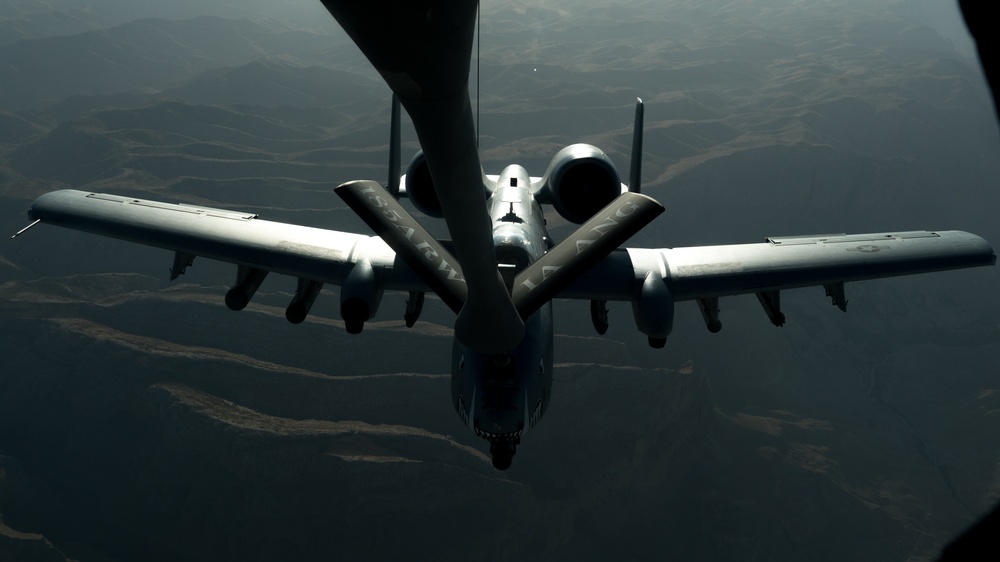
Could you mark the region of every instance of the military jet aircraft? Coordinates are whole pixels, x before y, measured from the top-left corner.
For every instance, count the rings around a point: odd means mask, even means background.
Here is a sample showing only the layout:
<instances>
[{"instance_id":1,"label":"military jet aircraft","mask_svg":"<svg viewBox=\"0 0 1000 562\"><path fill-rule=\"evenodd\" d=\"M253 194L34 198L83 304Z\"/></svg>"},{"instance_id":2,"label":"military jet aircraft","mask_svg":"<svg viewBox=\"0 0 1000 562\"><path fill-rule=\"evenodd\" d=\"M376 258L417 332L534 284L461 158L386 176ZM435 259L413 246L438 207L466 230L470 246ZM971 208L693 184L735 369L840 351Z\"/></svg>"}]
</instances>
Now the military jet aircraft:
<instances>
[{"instance_id":1,"label":"military jet aircraft","mask_svg":"<svg viewBox=\"0 0 1000 562\"><path fill-rule=\"evenodd\" d=\"M335 190L377 235L369 236L267 221L255 214L73 190L56 191L37 198L28 214L35 224L42 222L173 250L172 279L176 279L198 256L236 264L236 280L224 300L233 311L246 307L269 271L294 276L299 284L285 315L291 323L303 322L324 283L340 285L340 312L348 332L358 333L376 313L384 291L408 291L405 321L411 327L420 314L426 292L431 291L457 313L452 358L452 402L463 423L489 443L494 467L508 469L521 438L544 416L552 396L552 298L589 299L594 328L601 334L608 328L606 301L630 301L637 328L653 347L662 347L671 331L675 302L695 300L710 332L720 330L718 298L753 292L773 325L783 325L780 290L819 285L841 310L846 310L845 282L993 264L996 258L989 242L962 231L927 231L767 238L763 243L679 248L623 248L619 247L664 210L654 199L639 193L643 104L637 103L631 166L626 186L608 155L592 145L574 144L558 152L542 176L531 176L522 166L510 165L496 175L485 175L480 165L468 81L477 6L476 0L391 0L381 3L323 0L325 6L361 49L394 92L388 185L366 180L344 183ZM410 115L422 149L400 177L399 103ZM445 218L452 241L437 241L397 200L404 195L425 215ZM558 244L547 234L542 205L551 205L565 219L582 226Z\"/></svg>"}]
</instances>

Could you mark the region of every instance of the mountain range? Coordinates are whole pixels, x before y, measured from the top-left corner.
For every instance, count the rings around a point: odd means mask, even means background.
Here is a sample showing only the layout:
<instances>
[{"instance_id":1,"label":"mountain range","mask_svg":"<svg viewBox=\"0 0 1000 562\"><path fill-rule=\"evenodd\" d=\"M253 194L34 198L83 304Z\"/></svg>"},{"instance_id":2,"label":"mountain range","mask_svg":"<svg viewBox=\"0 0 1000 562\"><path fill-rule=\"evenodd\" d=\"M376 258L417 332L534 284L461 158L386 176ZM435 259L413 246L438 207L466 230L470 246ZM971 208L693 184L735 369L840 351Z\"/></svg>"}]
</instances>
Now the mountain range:
<instances>
[{"instance_id":1,"label":"mountain range","mask_svg":"<svg viewBox=\"0 0 1000 562\"><path fill-rule=\"evenodd\" d=\"M0 558L7 560L314 560L364 558L815 560L934 560L944 543L1000 501L1000 390L1000 301L995 270L980 269L848 285L849 314L835 310L819 288L782 294L788 324L774 329L753 297L722 299L723 332L709 335L695 306L679 303L674 333L663 350L651 350L632 324L628 306L613 306L608 334L594 334L584 305L556 302L556 367L552 407L536 430L526 436L509 472L492 469L483 442L465 428L449 404L450 310L432 297L414 329L403 326L404 295L386 295L378 315L358 337L344 333L335 288L325 288L307 322L293 327L281 317L296 287L293 278L268 279L249 308L234 314L222 305L233 268L199 259L178 282L167 282L170 253L41 225L0 248ZM808 4L762 1L513 2L485 4L471 84L487 173L517 162L539 176L557 150L576 141L598 145L627 170L634 97L646 102L643 190L668 210L628 244L653 247L752 242L771 235L951 228L973 231L996 244L1000 138L989 95L975 61L916 3L841 0ZM389 90L318 3L177 3L0 1L0 225L15 233L34 197L53 189L71 188L252 211L263 218L368 233L366 226L331 192L343 180L386 177ZM403 126L404 159L420 148L410 127ZM573 226L550 214L549 230L559 239ZM444 225L427 218L431 231L447 237Z\"/></svg>"}]
</instances>

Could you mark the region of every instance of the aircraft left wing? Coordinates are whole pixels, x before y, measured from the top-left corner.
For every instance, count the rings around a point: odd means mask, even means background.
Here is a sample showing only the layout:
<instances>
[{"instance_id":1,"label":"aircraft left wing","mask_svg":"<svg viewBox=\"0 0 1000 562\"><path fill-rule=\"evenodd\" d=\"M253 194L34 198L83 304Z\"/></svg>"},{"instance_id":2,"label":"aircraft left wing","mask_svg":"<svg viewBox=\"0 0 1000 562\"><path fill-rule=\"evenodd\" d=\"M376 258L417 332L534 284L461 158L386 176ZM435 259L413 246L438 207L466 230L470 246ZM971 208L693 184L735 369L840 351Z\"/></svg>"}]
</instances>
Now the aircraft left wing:
<instances>
[{"instance_id":1,"label":"aircraft left wing","mask_svg":"<svg viewBox=\"0 0 1000 562\"><path fill-rule=\"evenodd\" d=\"M606 327L606 313L600 300L624 300L632 302L637 327L649 336L651 345L662 345L672 326L674 301L696 300L709 329L714 332L721 328L718 316L718 297L754 293L773 324L780 326L785 322L780 306L780 290L811 286L823 286L835 305L846 311L845 282L980 266L995 265L996 257L990 244L979 236L960 231L912 231L890 233L781 237L768 237L764 243L659 249L628 248L615 251L578 278L557 296L564 298L591 299L596 328Z\"/></svg>"},{"instance_id":2,"label":"aircraft left wing","mask_svg":"<svg viewBox=\"0 0 1000 562\"><path fill-rule=\"evenodd\" d=\"M299 281L296 296L286 313L289 320L297 323L304 319L324 283L342 285L341 310L350 331L374 315L384 289L419 292L427 291L427 285L377 236L368 236L263 220L253 213L244 213L193 205L175 204L74 190L61 190L42 195L32 205L28 215L32 220L175 251L170 277L175 280L198 256L238 265L237 282L226 296L227 306L237 310L245 307L269 271L296 277Z\"/></svg>"}]
</instances>

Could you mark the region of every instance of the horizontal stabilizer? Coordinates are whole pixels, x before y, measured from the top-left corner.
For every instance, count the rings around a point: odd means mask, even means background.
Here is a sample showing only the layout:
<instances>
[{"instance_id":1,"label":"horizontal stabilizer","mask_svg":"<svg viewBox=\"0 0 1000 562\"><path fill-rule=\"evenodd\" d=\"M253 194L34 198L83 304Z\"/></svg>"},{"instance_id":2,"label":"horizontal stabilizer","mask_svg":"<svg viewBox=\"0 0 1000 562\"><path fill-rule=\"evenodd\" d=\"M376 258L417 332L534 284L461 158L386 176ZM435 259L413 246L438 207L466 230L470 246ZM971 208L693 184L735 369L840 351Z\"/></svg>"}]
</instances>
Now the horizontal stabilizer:
<instances>
[{"instance_id":1,"label":"horizontal stabilizer","mask_svg":"<svg viewBox=\"0 0 1000 562\"><path fill-rule=\"evenodd\" d=\"M641 193L641 170L643 143L643 132L644 106L641 99L637 97L635 111L632 147L629 176L628 191L636 193Z\"/></svg>"},{"instance_id":2,"label":"horizontal stabilizer","mask_svg":"<svg viewBox=\"0 0 1000 562\"><path fill-rule=\"evenodd\" d=\"M580 275L615 249L644 227L664 210L657 201L647 196L636 193L627 192L622 194L592 217L571 235L519 274L514 281L511 299L524 319L568 286Z\"/></svg>"},{"instance_id":3,"label":"horizontal stabilizer","mask_svg":"<svg viewBox=\"0 0 1000 562\"><path fill-rule=\"evenodd\" d=\"M393 249L446 304L457 313L462 309L468 294L465 279L458 261L432 236L377 182L364 180L345 183L334 190L366 224Z\"/></svg>"},{"instance_id":4,"label":"horizontal stabilizer","mask_svg":"<svg viewBox=\"0 0 1000 562\"><path fill-rule=\"evenodd\" d=\"M397 95L393 93L391 105L390 126L390 139L389 146L390 152L388 182L387 187L388 191L394 198L398 199L400 192L401 152L400 117L400 102Z\"/></svg>"}]
</instances>

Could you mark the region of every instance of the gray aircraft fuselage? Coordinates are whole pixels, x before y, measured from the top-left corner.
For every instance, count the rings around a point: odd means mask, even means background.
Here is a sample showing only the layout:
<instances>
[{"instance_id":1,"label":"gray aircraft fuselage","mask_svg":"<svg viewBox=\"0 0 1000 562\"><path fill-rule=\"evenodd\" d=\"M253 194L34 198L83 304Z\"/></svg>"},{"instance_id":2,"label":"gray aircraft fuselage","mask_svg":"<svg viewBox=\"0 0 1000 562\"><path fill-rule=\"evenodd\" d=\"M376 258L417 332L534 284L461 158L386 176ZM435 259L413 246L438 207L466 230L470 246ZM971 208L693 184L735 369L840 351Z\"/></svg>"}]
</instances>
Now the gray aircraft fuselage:
<instances>
[{"instance_id":1,"label":"gray aircraft fuselage","mask_svg":"<svg viewBox=\"0 0 1000 562\"><path fill-rule=\"evenodd\" d=\"M522 435L538 422L547 409L551 394L553 359L553 334L551 301L525 319L525 336L517 347L508 353L490 354L473 351L455 338L452 356L452 399L457 412L465 424L479 436L490 441L494 465L506 469ZM523 167L512 164L502 171L487 202L499 269L509 289L515 275L543 255L550 248L542 208L534 197L529 175Z\"/></svg>"}]
</instances>

